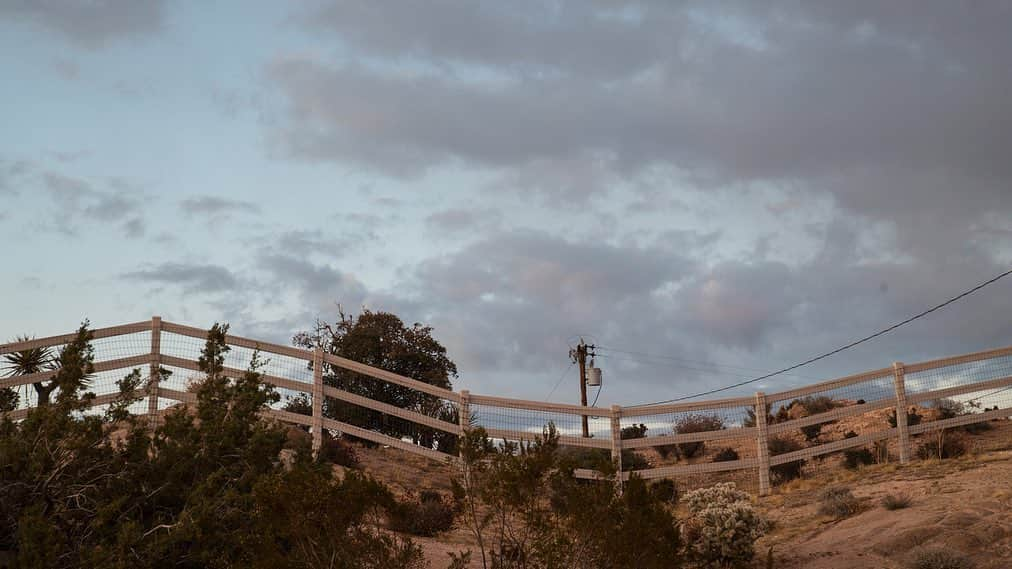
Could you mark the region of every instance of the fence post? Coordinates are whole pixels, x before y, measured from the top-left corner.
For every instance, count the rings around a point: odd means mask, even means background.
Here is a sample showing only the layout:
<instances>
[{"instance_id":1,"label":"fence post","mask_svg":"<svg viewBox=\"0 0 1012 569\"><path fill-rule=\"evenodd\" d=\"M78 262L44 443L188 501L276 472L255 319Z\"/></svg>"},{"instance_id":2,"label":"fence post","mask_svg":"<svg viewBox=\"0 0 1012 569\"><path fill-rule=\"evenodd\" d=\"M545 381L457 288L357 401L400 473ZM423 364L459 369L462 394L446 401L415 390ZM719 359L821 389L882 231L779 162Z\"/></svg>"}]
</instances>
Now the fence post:
<instances>
[{"instance_id":1,"label":"fence post","mask_svg":"<svg viewBox=\"0 0 1012 569\"><path fill-rule=\"evenodd\" d=\"M318 454L322 446L323 418L323 401L324 397L323 386L323 352L321 347L317 346L314 352L313 367L312 408L312 446L314 454Z\"/></svg>"},{"instance_id":2,"label":"fence post","mask_svg":"<svg viewBox=\"0 0 1012 569\"><path fill-rule=\"evenodd\" d=\"M758 431L757 440L758 469L759 479L759 490L760 496L765 496L770 494L770 463L768 439L767 418L767 410L766 397L763 392L756 392L755 417L755 423Z\"/></svg>"},{"instance_id":3,"label":"fence post","mask_svg":"<svg viewBox=\"0 0 1012 569\"><path fill-rule=\"evenodd\" d=\"M622 444L621 433L621 407L618 405L611 405L611 436L612 442L611 455L613 464L616 469L616 485L620 496L622 494L623 486Z\"/></svg>"},{"instance_id":4,"label":"fence post","mask_svg":"<svg viewBox=\"0 0 1012 569\"><path fill-rule=\"evenodd\" d=\"M899 452L901 465L909 463L909 453L910 445L907 412L907 401L905 391L905 370L903 362L894 362L893 366L894 374L894 381L896 401L896 423L899 435Z\"/></svg>"},{"instance_id":5,"label":"fence post","mask_svg":"<svg viewBox=\"0 0 1012 569\"><path fill-rule=\"evenodd\" d=\"M153 316L151 320L151 339L150 362L148 388L148 416L150 428L153 434L158 425L158 416L159 382L161 377L160 354L161 320L161 316Z\"/></svg>"}]
</instances>

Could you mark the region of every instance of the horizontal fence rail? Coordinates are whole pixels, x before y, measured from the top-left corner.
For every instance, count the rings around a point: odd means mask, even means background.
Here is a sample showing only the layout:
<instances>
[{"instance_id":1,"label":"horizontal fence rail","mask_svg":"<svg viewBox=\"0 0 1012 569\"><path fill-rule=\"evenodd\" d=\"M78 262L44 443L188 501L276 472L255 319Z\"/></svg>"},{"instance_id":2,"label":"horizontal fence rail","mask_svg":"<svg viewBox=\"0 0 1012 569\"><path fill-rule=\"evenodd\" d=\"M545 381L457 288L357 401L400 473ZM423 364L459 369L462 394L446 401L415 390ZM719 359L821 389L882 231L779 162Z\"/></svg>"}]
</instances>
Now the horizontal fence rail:
<instances>
[{"instance_id":1,"label":"horizontal fence rail","mask_svg":"<svg viewBox=\"0 0 1012 569\"><path fill-rule=\"evenodd\" d=\"M617 466L620 481L635 475L644 479L681 478L713 482L713 476L731 476L747 485L754 482L760 495L768 494L785 467L875 444L878 452L895 452L903 464L911 459L911 437L1012 417L1012 346L912 364L900 364L770 394L658 405L602 408L497 397L449 390L332 354L230 335L225 340L231 348L223 375L241 378L255 350L267 361L260 377L288 397L310 402L308 415L295 407L266 409L262 415L311 430L314 450L321 448L324 431L357 438L446 463L457 462L455 444L442 445L439 440L460 438L469 428L483 427L492 438L513 441L533 440L551 423L557 428L560 444L580 456L605 457ZM116 381L131 370L148 368L148 384L133 412L148 415L155 426L168 414L197 403L196 389L201 379L198 359L208 331L154 319L92 330L96 359L89 390L96 394L88 403L95 411L118 400ZM0 344L0 389L13 389L23 395L19 407L4 414L8 420L23 420L38 402L37 386L49 381L60 371L52 368L23 376L4 369L6 356L27 350L49 349L54 356L77 335L64 335ZM413 405L402 407L343 389L330 378L340 370L380 386L380 392L410 394ZM604 476L591 468L577 468L575 476L596 480ZM861 429L830 441L845 423ZM581 436L580 422L587 417L590 436ZM810 445L799 449L799 433L804 433ZM840 427L828 435L819 431L825 426ZM816 412L803 412L815 404L824 406Z\"/></svg>"}]
</instances>

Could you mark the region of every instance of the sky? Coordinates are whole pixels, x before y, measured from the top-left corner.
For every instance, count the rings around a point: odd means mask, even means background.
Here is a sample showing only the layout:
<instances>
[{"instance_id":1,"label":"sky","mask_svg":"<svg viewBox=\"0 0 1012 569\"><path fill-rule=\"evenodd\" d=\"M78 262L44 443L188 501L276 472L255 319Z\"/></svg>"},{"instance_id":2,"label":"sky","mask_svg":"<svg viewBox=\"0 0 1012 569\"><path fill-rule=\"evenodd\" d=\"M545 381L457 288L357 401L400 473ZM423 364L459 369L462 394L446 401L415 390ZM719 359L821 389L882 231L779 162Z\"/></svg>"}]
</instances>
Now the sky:
<instances>
[{"instance_id":1,"label":"sky","mask_svg":"<svg viewBox=\"0 0 1012 569\"><path fill-rule=\"evenodd\" d=\"M284 343L316 322L369 308L428 325L460 369L453 386L484 394L573 402L579 394L567 351L582 337L597 345L604 381L601 402L626 404L673 398L747 379L833 349L945 300L1012 267L1012 6L1004 2L676 2L672 1L184 2L113 0L78 2L0 0L0 237L5 259L0 280L0 340L67 333L86 317L97 327L160 317L201 328L226 320L237 335ZM844 374L1012 344L1012 278L883 337L800 370L730 392L774 391Z\"/></svg>"}]
</instances>

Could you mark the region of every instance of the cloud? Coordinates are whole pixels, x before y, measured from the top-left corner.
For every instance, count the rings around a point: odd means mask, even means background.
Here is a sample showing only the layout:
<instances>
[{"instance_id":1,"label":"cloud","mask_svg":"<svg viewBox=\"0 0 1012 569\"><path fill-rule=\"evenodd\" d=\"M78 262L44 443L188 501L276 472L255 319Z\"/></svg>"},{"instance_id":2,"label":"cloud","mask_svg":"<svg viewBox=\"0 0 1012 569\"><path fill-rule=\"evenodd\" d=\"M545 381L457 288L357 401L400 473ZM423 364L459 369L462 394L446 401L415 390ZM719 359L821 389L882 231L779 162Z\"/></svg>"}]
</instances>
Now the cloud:
<instances>
[{"instance_id":1,"label":"cloud","mask_svg":"<svg viewBox=\"0 0 1012 569\"><path fill-rule=\"evenodd\" d=\"M109 189L97 190L92 182L85 179L50 171L42 174L42 183L55 203L55 230L72 235L77 233L83 223L95 222L106 223L124 222L124 228L128 235L136 232L137 226L130 221L142 219L143 191L122 180L112 179L105 182Z\"/></svg>"},{"instance_id":2,"label":"cloud","mask_svg":"<svg viewBox=\"0 0 1012 569\"><path fill-rule=\"evenodd\" d=\"M0 158L0 195L18 195L20 192L18 185L22 182L25 175L29 173L32 168L29 163L21 160L11 160Z\"/></svg>"},{"instance_id":3,"label":"cloud","mask_svg":"<svg viewBox=\"0 0 1012 569\"><path fill-rule=\"evenodd\" d=\"M428 230L440 234L457 234L463 232L472 232L487 233L497 230L502 222L503 218L502 212L494 209L483 209L451 208L430 214L425 221Z\"/></svg>"},{"instance_id":4,"label":"cloud","mask_svg":"<svg viewBox=\"0 0 1012 569\"><path fill-rule=\"evenodd\" d=\"M221 198L213 196L202 196L183 200L179 205L183 212L190 216L203 216L208 217L229 216L233 214L258 214L262 211L260 206L251 202Z\"/></svg>"},{"instance_id":5,"label":"cloud","mask_svg":"<svg viewBox=\"0 0 1012 569\"><path fill-rule=\"evenodd\" d=\"M18 0L0 2L0 14L29 21L62 35L72 42L88 49L97 49L117 40L147 35L158 31L162 28L166 2L162 0L101 0L85 2L65 2L48 0L35 2Z\"/></svg>"},{"instance_id":6,"label":"cloud","mask_svg":"<svg viewBox=\"0 0 1012 569\"><path fill-rule=\"evenodd\" d=\"M240 279L227 268L219 265L178 262L167 262L152 267L122 274L123 278L145 282L175 286L179 286L184 293L215 293L233 291L238 291L241 283Z\"/></svg>"},{"instance_id":7,"label":"cloud","mask_svg":"<svg viewBox=\"0 0 1012 569\"><path fill-rule=\"evenodd\" d=\"M311 56L278 58L267 71L287 108L270 134L294 158L357 164L391 176L417 176L434 168L463 166L497 174L490 189L512 192L535 191L555 200L605 194L626 182L637 182L658 167L684 175L682 192L762 183L830 197L842 211L899 225L898 232L910 245L932 240L918 217L945 214L946 228L966 227L985 212L1012 208L1012 164L1002 150L1012 146L1012 110L1003 96L1012 89L1012 72L1005 63L1012 54L1006 35L1012 16L1004 7L984 3L969 10L944 2L925 2L913 15L879 3L853 5L729 2L702 6L654 2L557 4L531 1L505 9L490 3L450 2L393 10L368 2L323 3L301 13L304 28L349 50L348 64ZM951 243L966 236L953 229L937 240Z\"/></svg>"},{"instance_id":8,"label":"cloud","mask_svg":"<svg viewBox=\"0 0 1012 569\"><path fill-rule=\"evenodd\" d=\"M265 252L258 257L258 269L268 274L271 278L272 286L283 295L295 295L297 310L310 317L306 320L307 326L320 311L330 312L337 302L349 306L361 306L368 296L366 286L353 275L326 264L316 264L294 254L281 254Z\"/></svg>"}]
</instances>

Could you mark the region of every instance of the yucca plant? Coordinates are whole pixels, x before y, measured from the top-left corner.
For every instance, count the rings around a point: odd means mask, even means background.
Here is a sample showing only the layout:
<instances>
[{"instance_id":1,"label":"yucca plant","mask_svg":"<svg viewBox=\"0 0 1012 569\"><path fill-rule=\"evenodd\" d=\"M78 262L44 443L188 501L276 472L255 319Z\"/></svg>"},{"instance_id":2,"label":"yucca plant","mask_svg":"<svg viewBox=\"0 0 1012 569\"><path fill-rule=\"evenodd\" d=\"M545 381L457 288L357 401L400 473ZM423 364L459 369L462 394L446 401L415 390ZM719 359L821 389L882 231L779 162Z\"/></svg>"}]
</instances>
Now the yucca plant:
<instances>
[{"instance_id":1,"label":"yucca plant","mask_svg":"<svg viewBox=\"0 0 1012 569\"><path fill-rule=\"evenodd\" d=\"M7 377L26 376L54 369L56 358L51 347L36 347L11 353L3 356L7 363ZM45 383L40 381L32 384L37 394L39 405L46 405L49 401L49 397L55 386L52 382ZM27 336L18 336L14 342L26 342L34 339Z\"/></svg>"}]
</instances>

